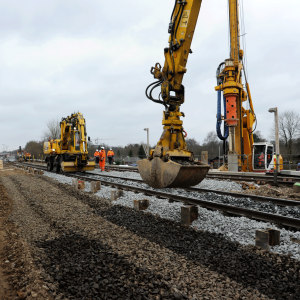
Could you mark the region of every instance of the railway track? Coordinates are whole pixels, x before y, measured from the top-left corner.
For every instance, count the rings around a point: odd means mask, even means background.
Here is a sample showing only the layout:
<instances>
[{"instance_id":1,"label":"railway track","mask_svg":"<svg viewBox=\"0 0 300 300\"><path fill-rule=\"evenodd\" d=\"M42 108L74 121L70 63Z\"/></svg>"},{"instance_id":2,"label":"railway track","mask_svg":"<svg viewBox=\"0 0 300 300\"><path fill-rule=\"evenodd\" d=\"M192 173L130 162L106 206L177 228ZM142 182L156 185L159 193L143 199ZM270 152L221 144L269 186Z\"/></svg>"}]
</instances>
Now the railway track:
<instances>
[{"instance_id":1,"label":"railway track","mask_svg":"<svg viewBox=\"0 0 300 300\"><path fill-rule=\"evenodd\" d=\"M229 180L238 181L255 182L259 184L274 184L274 176L270 175L251 175L229 174L210 174L208 173L206 177L206 178L213 179ZM300 178L296 178L291 176L280 176L280 174L277 180L277 183L282 186L293 186L296 182L300 182ZM113 170L123 172L127 171L131 172L135 172L138 173L138 168L136 167L129 167L131 166L126 167L106 166L106 170Z\"/></svg>"},{"instance_id":2,"label":"railway track","mask_svg":"<svg viewBox=\"0 0 300 300\"><path fill-rule=\"evenodd\" d=\"M213 179L228 180L237 181L254 182L258 184L267 184L274 185L274 177L271 175L251 175L229 174L212 174L208 173L206 177L206 178ZM280 186L289 186L289 187L293 186L296 182L300 182L300 176L299 178L291 176L283 176L279 175L277 180L277 184ZM107 166L105 168L107 171L112 170L122 172L130 172L139 173L139 172L137 167L127 166L129 167L105 165ZM29 163L27 162L27 164L31 164ZM96 168L98 168L97 165Z\"/></svg>"},{"instance_id":3,"label":"railway track","mask_svg":"<svg viewBox=\"0 0 300 300\"><path fill-rule=\"evenodd\" d=\"M184 203L186 205L197 205L209 209L221 211L232 215L243 216L257 220L275 223L282 226L287 226L295 228L300 228L300 219L283 216L282 215L272 214L255 210L243 208L215 202L177 195L150 189L123 184L109 181L101 180L101 184L126 191L132 191L136 193L141 193L147 196L153 196L162 199L167 199L170 203L175 201ZM211 190L193 188L189 188L185 191L193 191L211 193L218 193L224 195L229 195L235 197L250 198L256 201L270 202L270 201L279 205L290 206L300 205L298 201L283 199L266 197L256 196L252 198L253 195L247 195L235 193ZM90 176L85 176L81 174L72 174L68 173L67 176L89 181L99 181L99 178L94 178L90 175L97 176L103 176L92 173L85 173ZM33 165L37 168L45 170L46 166ZM141 180L125 178L132 181L142 182ZM28 165L27 163L17 164L15 165ZM117 177L113 176L108 176L111 177Z\"/></svg>"},{"instance_id":4,"label":"railway track","mask_svg":"<svg viewBox=\"0 0 300 300\"><path fill-rule=\"evenodd\" d=\"M271 202L277 205L284 206L296 206L300 205L299 201L292 200L279 198L261 196L257 195L251 195L239 193L224 191L208 189L192 187L188 187L190 188L185 188L184 190L189 192L208 193L214 193L219 195L230 196L238 198L249 198L252 200L266 203ZM104 174L97 174L90 172L86 172L83 174L87 174L90 176L99 176L109 178L118 179L126 181L138 182L139 183L144 183L143 180L139 179L129 178L125 177L115 176ZM46 170L46 167L33 164L30 165L40 167L44 170ZM26 163L24 164L28 165L30 164Z\"/></svg>"}]
</instances>

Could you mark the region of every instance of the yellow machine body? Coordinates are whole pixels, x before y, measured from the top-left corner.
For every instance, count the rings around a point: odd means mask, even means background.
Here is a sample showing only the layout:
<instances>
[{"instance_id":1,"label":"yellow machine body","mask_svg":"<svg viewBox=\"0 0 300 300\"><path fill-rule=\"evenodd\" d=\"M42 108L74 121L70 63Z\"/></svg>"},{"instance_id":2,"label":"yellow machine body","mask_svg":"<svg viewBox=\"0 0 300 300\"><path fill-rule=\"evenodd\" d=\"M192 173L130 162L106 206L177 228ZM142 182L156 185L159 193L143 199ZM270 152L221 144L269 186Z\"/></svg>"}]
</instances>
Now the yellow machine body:
<instances>
[{"instance_id":1,"label":"yellow machine body","mask_svg":"<svg viewBox=\"0 0 300 300\"><path fill-rule=\"evenodd\" d=\"M85 120L82 114L78 112L71 115L66 118L62 118L60 125L61 130L60 139L54 139L44 143L44 154L47 155L45 159L48 171L52 171L54 168L57 173L61 171L65 172L88 171L94 170L95 166L95 161L88 161L87 137Z\"/></svg>"},{"instance_id":2,"label":"yellow machine body","mask_svg":"<svg viewBox=\"0 0 300 300\"><path fill-rule=\"evenodd\" d=\"M224 67L217 76L217 80L222 83L215 87L215 91L222 91L226 101L226 111L227 115L225 121L229 127L229 150L228 155L232 155L237 157L238 171L253 171L252 157L254 140L253 139L253 127L256 121L249 84L248 84L245 71L246 89L244 89L242 81L242 72L244 68L243 61L244 52L240 47L239 9L239 0L229 0L230 53L230 58L225 60L223 64ZM248 100L250 108L246 109L242 105Z\"/></svg>"},{"instance_id":3,"label":"yellow machine body","mask_svg":"<svg viewBox=\"0 0 300 300\"><path fill-rule=\"evenodd\" d=\"M31 158L31 154L26 152L26 151L19 149L21 150L17 151L17 154L19 162L26 161L30 160Z\"/></svg>"},{"instance_id":4,"label":"yellow machine body","mask_svg":"<svg viewBox=\"0 0 300 300\"><path fill-rule=\"evenodd\" d=\"M176 1L174 7L170 21L169 28L169 46L164 49L165 62L163 67L158 63L151 69L151 73L157 81L149 85L145 92L149 100L165 105L162 122L163 128L163 132L155 148L151 150L147 159L138 161L138 166L142 179L153 188L184 187L192 186L201 182L205 177L209 169L208 165L195 162L193 152L189 151L186 144L183 123L180 117L184 117L184 113L180 112L180 105L184 103L184 87L182 84L183 77L187 70L186 66L189 53L193 53L190 48L201 5L202 0L190 0L188 1ZM160 94L162 99L154 99L152 96L152 90L160 85ZM149 94L148 89L153 86Z\"/></svg>"}]
</instances>

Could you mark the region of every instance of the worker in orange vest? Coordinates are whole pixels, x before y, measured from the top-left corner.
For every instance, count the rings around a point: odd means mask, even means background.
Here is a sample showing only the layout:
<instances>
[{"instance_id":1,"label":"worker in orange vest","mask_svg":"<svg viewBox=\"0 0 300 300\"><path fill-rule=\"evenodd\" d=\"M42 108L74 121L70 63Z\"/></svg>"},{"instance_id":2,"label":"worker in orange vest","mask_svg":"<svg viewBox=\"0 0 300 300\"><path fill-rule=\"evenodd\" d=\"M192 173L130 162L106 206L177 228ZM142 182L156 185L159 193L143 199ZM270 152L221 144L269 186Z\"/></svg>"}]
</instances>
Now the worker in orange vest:
<instances>
[{"instance_id":1,"label":"worker in orange vest","mask_svg":"<svg viewBox=\"0 0 300 300\"><path fill-rule=\"evenodd\" d=\"M112 150L112 149L111 147L107 154L108 160L110 165L111 165L113 161L114 153Z\"/></svg>"},{"instance_id":2,"label":"worker in orange vest","mask_svg":"<svg viewBox=\"0 0 300 300\"><path fill-rule=\"evenodd\" d=\"M95 159L95 163L97 163L98 165L99 161L99 152L97 149L94 154Z\"/></svg>"},{"instance_id":3,"label":"worker in orange vest","mask_svg":"<svg viewBox=\"0 0 300 300\"><path fill-rule=\"evenodd\" d=\"M99 166L102 171L105 171L105 161L106 155L104 147L101 147L101 151L99 153Z\"/></svg>"},{"instance_id":4,"label":"worker in orange vest","mask_svg":"<svg viewBox=\"0 0 300 300\"><path fill-rule=\"evenodd\" d=\"M259 165L260 167L264 167L264 158L265 160L264 154L262 151L259 157Z\"/></svg>"}]
</instances>

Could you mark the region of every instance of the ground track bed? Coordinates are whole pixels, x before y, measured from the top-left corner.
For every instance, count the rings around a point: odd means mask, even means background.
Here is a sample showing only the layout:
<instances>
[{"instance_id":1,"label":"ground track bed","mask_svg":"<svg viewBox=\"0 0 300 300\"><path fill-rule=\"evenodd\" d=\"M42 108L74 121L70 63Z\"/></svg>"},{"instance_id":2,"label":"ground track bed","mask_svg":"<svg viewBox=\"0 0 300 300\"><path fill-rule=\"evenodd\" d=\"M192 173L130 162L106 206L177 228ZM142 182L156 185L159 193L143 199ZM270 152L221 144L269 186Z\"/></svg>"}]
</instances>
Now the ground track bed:
<instances>
[{"instance_id":1,"label":"ground track bed","mask_svg":"<svg viewBox=\"0 0 300 300\"><path fill-rule=\"evenodd\" d=\"M33 176L18 171L14 173L0 177L0 185L9 195L13 204L9 220L17 228L6 233L13 239L9 247L11 255L1 258L1 262L14 276L11 281L19 295L32 299L200 299L299 299L300 273L300 262L287 255L281 255L261 250L251 245L243 245L233 240L227 233L227 229L237 223L247 223L247 218L233 218L225 217L217 219L217 212L207 211L200 209L200 220L194 222L191 227L180 226L178 213L181 203L168 204L166 200L149 199L151 203L147 212L137 212L132 209L132 201L146 196L129 192L113 204L106 200L111 188L104 187L94 195L85 191L77 191L69 184L72 179L61 175L44 173L46 176ZM213 227L221 222L224 229L222 233L213 232ZM265 227L270 225L263 222L256 222L251 225ZM25 249L27 254L23 256L16 250L17 244L20 249ZM286 232L291 235L297 233Z\"/></svg>"}]
</instances>

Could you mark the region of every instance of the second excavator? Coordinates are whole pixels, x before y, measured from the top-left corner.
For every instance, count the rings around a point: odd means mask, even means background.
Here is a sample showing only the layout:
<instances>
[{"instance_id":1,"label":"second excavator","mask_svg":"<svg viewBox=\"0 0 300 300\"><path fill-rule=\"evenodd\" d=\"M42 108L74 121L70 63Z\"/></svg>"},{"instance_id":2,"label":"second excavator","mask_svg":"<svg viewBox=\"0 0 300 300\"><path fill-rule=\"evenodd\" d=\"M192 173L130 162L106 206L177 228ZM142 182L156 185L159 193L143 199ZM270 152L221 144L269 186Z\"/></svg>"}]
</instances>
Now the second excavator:
<instances>
[{"instance_id":1,"label":"second excavator","mask_svg":"<svg viewBox=\"0 0 300 300\"><path fill-rule=\"evenodd\" d=\"M209 170L209 165L195 161L193 152L189 151L185 140L186 134L183 128L183 123L180 118L186 116L180 110L180 106L185 102L185 92L182 83L183 77L187 70L186 67L188 57L191 52L191 45L202 0L195 0L181 1L176 0L174 6L171 16L168 30L169 36L169 45L164 50L165 61L163 68L158 62L150 71L156 80L147 87L146 92L146 97L156 103L162 104L165 108L162 122L163 128L163 132L155 148L151 150L148 158L143 160L138 161L138 169L143 180L153 188L180 188L196 185L204 179ZM153 89L160 87L160 92L157 99L153 98Z\"/></svg>"},{"instance_id":2,"label":"second excavator","mask_svg":"<svg viewBox=\"0 0 300 300\"><path fill-rule=\"evenodd\" d=\"M50 139L49 142L44 142L44 154L46 154L45 162L47 163L47 171L55 171L56 173L63 172L93 171L95 167L95 161L89 161L88 152L88 139L86 129L86 123L82 114L79 111L78 113L74 113L67 117L61 119L60 126L61 131L59 139Z\"/></svg>"}]
</instances>

